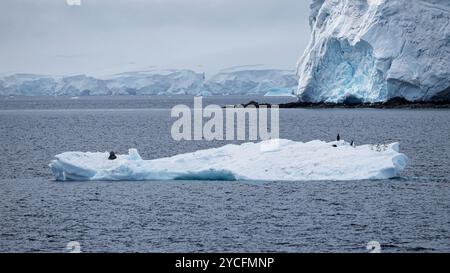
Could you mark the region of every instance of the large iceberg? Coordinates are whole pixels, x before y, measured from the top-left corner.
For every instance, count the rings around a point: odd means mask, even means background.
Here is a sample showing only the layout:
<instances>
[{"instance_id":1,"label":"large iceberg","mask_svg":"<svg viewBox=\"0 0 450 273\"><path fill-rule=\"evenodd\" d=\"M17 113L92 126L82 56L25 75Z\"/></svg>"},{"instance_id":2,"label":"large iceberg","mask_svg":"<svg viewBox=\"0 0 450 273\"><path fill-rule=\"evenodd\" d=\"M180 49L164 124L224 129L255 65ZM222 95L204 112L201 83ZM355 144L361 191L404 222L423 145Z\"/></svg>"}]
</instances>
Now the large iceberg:
<instances>
[{"instance_id":1,"label":"large iceberg","mask_svg":"<svg viewBox=\"0 0 450 273\"><path fill-rule=\"evenodd\" d=\"M348 100L363 102L382 102L397 97L412 101L450 100L450 0L313 0L311 4L310 25L312 29L311 41L298 63L299 86L296 93L302 101L339 103Z\"/></svg>"},{"instance_id":2,"label":"large iceberg","mask_svg":"<svg viewBox=\"0 0 450 273\"><path fill-rule=\"evenodd\" d=\"M150 160L143 160L135 149L130 149L128 155L118 155L116 160L108 160L109 152L66 152L58 155L50 164L51 169L56 179L62 181L113 180L214 180L294 181L305 180L345 180L384 179L396 177L406 166L408 159L405 155L399 152L399 144L395 143L388 145L363 145L355 147L344 141L335 142L313 141L304 143L280 139L275 139L256 143L246 143L239 145L230 144L219 148L215 148L188 153L165 158Z\"/></svg>"}]
</instances>

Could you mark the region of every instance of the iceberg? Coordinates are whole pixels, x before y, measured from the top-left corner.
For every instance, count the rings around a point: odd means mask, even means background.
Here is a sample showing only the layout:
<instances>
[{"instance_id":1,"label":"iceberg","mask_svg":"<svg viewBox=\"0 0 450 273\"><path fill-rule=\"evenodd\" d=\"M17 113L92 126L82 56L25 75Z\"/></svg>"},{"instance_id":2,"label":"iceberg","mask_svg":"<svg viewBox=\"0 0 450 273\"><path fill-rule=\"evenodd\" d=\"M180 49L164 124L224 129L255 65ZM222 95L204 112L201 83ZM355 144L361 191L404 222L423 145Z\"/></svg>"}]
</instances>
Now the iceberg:
<instances>
[{"instance_id":1,"label":"iceberg","mask_svg":"<svg viewBox=\"0 0 450 273\"><path fill-rule=\"evenodd\" d=\"M299 83L296 93L302 101L315 102L343 103L347 100L355 102L383 102L393 98L401 98L411 101L450 101L450 1L446 0L333 0L311 0L310 23L312 31L310 42L298 64L297 71Z\"/></svg>"},{"instance_id":2,"label":"iceberg","mask_svg":"<svg viewBox=\"0 0 450 273\"><path fill-rule=\"evenodd\" d=\"M103 180L111 181L160 180L220 180L271 181L354 180L377 179L386 179L395 177L406 167L408 160L407 156L399 152L399 142L388 145L363 145L355 147L344 141L327 142L318 140L303 143L282 139L274 139L255 143L250 142L239 145L230 144L222 147L209 149L163 158L151 160L143 160L135 149L130 149L128 154L118 155L116 160L108 160L109 152L66 152L55 156L54 160L49 165L57 181L80 181Z\"/></svg>"}]
</instances>

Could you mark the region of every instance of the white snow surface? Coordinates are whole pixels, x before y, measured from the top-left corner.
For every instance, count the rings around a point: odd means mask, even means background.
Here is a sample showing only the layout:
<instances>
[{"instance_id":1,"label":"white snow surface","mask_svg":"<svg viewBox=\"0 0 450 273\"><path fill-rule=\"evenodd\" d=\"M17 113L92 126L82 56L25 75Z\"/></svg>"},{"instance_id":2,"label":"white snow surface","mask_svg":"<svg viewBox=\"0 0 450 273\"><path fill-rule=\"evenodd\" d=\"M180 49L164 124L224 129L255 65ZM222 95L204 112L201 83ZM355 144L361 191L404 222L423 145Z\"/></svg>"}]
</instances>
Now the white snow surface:
<instances>
[{"instance_id":1,"label":"white snow surface","mask_svg":"<svg viewBox=\"0 0 450 273\"><path fill-rule=\"evenodd\" d=\"M398 96L410 101L450 100L450 0L311 0L310 24L312 29L311 41L298 63L297 73L300 79L296 94L304 101L338 103L347 100L366 102L382 102Z\"/></svg>"},{"instance_id":2,"label":"white snow surface","mask_svg":"<svg viewBox=\"0 0 450 273\"><path fill-rule=\"evenodd\" d=\"M160 159L148 160L142 160L136 149L130 149L128 155L118 155L116 160L108 160L109 152L66 152L58 155L49 165L56 179L60 181L117 180L133 181L138 180L227 180L280 181L323 180L334 180L338 181L347 180L384 179L396 177L406 166L408 159L405 155L399 152L399 144L395 143L377 148L372 145L364 145L353 147L345 141L333 142L327 142L316 140L304 143L281 139L276 139L254 143L250 142L239 145L228 144L222 147L203 150Z\"/></svg>"}]
</instances>

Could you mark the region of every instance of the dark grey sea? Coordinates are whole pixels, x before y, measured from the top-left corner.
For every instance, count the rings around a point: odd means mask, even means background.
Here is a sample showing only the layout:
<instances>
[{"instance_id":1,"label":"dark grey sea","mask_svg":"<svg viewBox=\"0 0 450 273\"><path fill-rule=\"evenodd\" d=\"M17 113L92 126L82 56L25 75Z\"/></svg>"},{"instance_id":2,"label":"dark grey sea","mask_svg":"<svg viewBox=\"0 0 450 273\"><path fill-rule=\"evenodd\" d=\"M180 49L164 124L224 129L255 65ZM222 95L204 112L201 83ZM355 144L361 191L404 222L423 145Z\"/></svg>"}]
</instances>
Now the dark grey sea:
<instances>
[{"instance_id":1,"label":"dark grey sea","mask_svg":"<svg viewBox=\"0 0 450 273\"><path fill-rule=\"evenodd\" d=\"M66 252L66 245L71 241L80 242L82 252L367 252L366 245L369 241L379 241L382 252L450 252L450 111L429 109L407 110L353 109L302 109L280 110L280 137L300 141L319 139L332 140L338 131L345 140L353 139L358 143L378 143L399 141L403 152L410 158L409 165L398 178L378 181L241 182L229 181L58 182L54 181L48 165L54 155L67 151L115 151L125 154L129 148L137 148L145 160L224 145L227 141L173 141L169 131L174 119L170 117L170 108L178 103L192 105L192 97L174 96L170 97L82 97L74 99L63 97L0 97L0 252ZM235 97L205 97L204 104L214 103L221 105L247 102L251 99L276 103L289 101L293 98Z\"/></svg>"}]
</instances>

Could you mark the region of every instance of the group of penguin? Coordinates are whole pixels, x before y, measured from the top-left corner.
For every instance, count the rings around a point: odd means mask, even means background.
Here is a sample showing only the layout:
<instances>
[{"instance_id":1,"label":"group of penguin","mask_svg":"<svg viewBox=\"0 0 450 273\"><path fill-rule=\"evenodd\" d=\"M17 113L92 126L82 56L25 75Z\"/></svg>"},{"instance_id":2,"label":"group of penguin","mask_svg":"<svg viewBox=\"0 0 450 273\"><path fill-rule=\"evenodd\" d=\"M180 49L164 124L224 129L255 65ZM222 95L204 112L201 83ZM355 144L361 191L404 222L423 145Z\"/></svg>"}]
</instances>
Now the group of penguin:
<instances>
[{"instance_id":1,"label":"group of penguin","mask_svg":"<svg viewBox=\"0 0 450 273\"><path fill-rule=\"evenodd\" d=\"M371 150L374 150L374 146L377 152L386 151L388 147L388 145L384 144L379 144L375 145L371 145ZM354 148L356 148L356 144L352 139L350 145L351 146ZM338 132L336 139L338 141L342 140L341 139L340 135ZM333 146L334 147L338 147L335 143Z\"/></svg>"},{"instance_id":2,"label":"group of penguin","mask_svg":"<svg viewBox=\"0 0 450 273\"><path fill-rule=\"evenodd\" d=\"M353 146L351 147L356 148L356 142L355 144L354 140L351 140L350 146ZM341 139L340 135L338 132L336 139L336 141L340 141ZM333 147L337 147L337 145L333 145Z\"/></svg>"}]
</instances>

